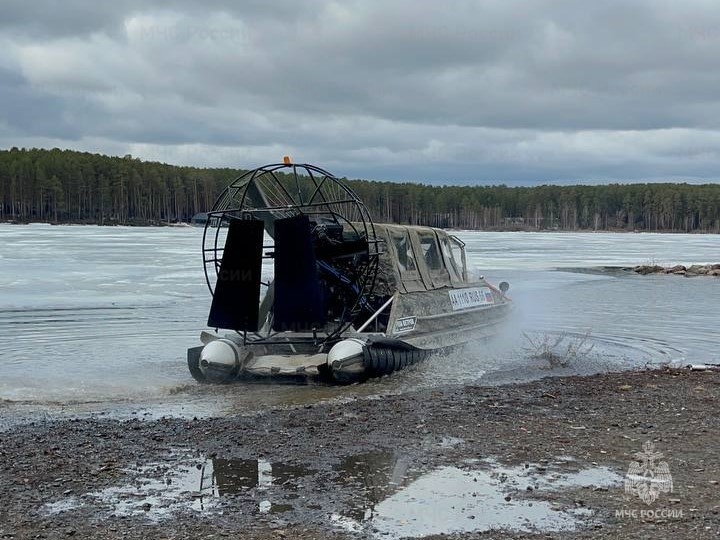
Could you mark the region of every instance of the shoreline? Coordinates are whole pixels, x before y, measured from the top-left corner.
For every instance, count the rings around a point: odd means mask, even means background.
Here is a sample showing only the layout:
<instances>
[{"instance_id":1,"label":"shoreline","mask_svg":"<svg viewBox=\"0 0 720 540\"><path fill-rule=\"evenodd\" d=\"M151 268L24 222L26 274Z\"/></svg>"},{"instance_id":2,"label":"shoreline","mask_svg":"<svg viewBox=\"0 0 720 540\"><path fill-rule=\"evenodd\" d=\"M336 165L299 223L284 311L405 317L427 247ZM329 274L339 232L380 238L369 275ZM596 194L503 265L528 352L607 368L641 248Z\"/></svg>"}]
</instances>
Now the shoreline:
<instances>
[{"instance_id":1,"label":"shoreline","mask_svg":"<svg viewBox=\"0 0 720 540\"><path fill-rule=\"evenodd\" d=\"M380 523L384 501L422 483L423 475L458 467L467 475L479 467L530 471L542 478L601 469L604 477L622 478L644 442L653 441L668 463L674 485L673 493L661 493L654 505L644 505L637 496L624 493L621 483L592 487L569 486L549 493L520 486L507 492L507 504L552 504L553 516L579 516L576 527L559 530L563 538L701 538L720 533L720 502L717 497L720 463L716 440L720 425L717 407L720 397L720 372L667 369L543 379L523 384L492 387L473 385L422 390L338 403L324 403L205 419L112 420L101 417L36 422L15 426L3 433L0 508L0 536L15 538L65 538L69 536L101 538L191 538L242 534L244 538L367 538ZM202 499L191 486L169 499L157 495L180 481L172 475L211 462L217 475L221 465L256 463L273 463L273 474L284 480L238 487L236 491ZM622 516L623 510L670 509L675 514L657 519ZM492 538L526 538L529 531L493 528ZM480 525L484 515L480 506L461 522ZM359 532L347 531L348 515L363 527ZM362 522L358 508L370 511L376 521ZM453 537L474 538L479 534L467 531ZM403 476L390 481L402 462ZM262 511L268 499L277 510ZM157 490L150 499L143 490ZM104 499L97 493L116 493Z\"/></svg>"},{"instance_id":2,"label":"shoreline","mask_svg":"<svg viewBox=\"0 0 720 540\"><path fill-rule=\"evenodd\" d=\"M584 234L600 234L604 233L621 234L662 234L679 235L683 234L692 235L719 235L720 231L710 231L652 230L603 229L562 229L506 228L472 229L442 228L451 232L482 232L535 233ZM20 222L12 221L0 221L0 225L13 225L17 226L30 225L73 226L118 227L191 227L204 228L204 225L196 225L189 222L176 222L168 223L164 222L146 223L107 223L103 224L87 222L52 222L40 221Z\"/></svg>"},{"instance_id":3,"label":"shoreline","mask_svg":"<svg viewBox=\"0 0 720 540\"><path fill-rule=\"evenodd\" d=\"M634 273L641 275L652 275L656 274L665 275L674 275L686 277L698 277L702 276L713 277L720 277L720 264L716 263L710 263L706 264L694 264L689 266L678 264L671 266L649 265L643 265L637 266L631 269Z\"/></svg>"}]
</instances>

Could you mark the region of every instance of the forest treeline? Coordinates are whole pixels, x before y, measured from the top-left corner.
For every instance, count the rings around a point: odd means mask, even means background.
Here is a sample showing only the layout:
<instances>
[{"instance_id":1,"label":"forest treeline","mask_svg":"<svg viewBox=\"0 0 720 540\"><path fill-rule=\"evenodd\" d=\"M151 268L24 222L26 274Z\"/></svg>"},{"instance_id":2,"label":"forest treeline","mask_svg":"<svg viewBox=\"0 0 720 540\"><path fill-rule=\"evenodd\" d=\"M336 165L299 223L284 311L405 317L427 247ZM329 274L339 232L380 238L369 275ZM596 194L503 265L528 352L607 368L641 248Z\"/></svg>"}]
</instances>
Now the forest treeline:
<instances>
[{"instance_id":1,"label":"forest treeline","mask_svg":"<svg viewBox=\"0 0 720 540\"><path fill-rule=\"evenodd\" d=\"M496 186L434 186L425 184L347 180L365 203L376 221L417 224L454 228L499 230L518 229L684 231L720 232L720 184L663 183L518 187ZM140 160L131 156L115 157L66 150L22 149L0 150L0 221L117 224L157 224L189 221L197 213L207 211L224 187L244 171L235 169L182 167Z\"/></svg>"}]
</instances>

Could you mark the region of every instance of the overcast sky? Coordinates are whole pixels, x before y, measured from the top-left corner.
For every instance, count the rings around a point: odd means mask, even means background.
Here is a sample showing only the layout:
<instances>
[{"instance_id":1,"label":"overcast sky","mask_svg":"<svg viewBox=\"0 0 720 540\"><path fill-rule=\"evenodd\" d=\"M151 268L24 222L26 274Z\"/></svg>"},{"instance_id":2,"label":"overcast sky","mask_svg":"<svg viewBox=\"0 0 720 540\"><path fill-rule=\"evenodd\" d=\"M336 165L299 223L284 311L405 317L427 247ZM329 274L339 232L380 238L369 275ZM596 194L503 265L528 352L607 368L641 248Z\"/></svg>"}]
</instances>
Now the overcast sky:
<instances>
[{"instance_id":1,"label":"overcast sky","mask_svg":"<svg viewBox=\"0 0 720 540\"><path fill-rule=\"evenodd\" d=\"M0 20L0 147L56 147L133 156L176 164L249 168L280 160L285 155L329 169L339 176L441 183L492 183L525 184L580 181L621 181L662 178L703 180L720 178L720 3L716 0L586 2L555 0L508 0L308 1L286 0L168 1L2 0Z\"/></svg>"}]
</instances>

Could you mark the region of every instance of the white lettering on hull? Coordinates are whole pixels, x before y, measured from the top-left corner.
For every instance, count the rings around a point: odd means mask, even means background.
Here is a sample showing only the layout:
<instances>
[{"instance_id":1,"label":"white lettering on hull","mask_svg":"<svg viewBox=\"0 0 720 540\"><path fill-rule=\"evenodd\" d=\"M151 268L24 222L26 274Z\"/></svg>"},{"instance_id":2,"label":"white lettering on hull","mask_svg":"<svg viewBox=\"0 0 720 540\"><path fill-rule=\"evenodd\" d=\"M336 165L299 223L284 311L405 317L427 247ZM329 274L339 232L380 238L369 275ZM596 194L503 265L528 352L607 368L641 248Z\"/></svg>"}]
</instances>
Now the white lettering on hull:
<instances>
[{"instance_id":1,"label":"white lettering on hull","mask_svg":"<svg viewBox=\"0 0 720 540\"><path fill-rule=\"evenodd\" d=\"M477 288L455 289L449 291L449 295L453 311L486 305L490 305L495 303L491 289L488 287L481 287Z\"/></svg>"}]
</instances>

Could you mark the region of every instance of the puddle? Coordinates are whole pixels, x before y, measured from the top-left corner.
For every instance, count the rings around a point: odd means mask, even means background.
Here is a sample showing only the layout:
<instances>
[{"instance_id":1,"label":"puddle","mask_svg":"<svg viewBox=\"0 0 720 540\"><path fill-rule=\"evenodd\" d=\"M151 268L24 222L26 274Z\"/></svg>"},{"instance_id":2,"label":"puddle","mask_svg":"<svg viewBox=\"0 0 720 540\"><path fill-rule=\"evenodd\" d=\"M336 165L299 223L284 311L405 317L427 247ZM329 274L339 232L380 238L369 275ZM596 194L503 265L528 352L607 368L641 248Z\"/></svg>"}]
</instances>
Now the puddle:
<instances>
[{"instance_id":1,"label":"puddle","mask_svg":"<svg viewBox=\"0 0 720 540\"><path fill-rule=\"evenodd\" d=\"M580 469L571 456L560 456L546 463L508 467L492 459L468 459L459 466L446 466L426 472L425 459L414 462L399 452L377 451L351 456L332 466L332 480L328 476L329 470L317 471L295 464L273 462L263 459L188 459L180 466L165 462L152 463L124 471L134 480L128 483L46 504L40 511L48 516L90 507L117 516L138 516L157 522L170 518L180 510L217 515L229 507L239 520L255 520L260 515L269 514L284 522L305 523L313 521L318 524L385 538L420 537L436 534L506 530L525 532L547 532L570 531L587 526L594 512L586 507L566 508L568 498L559 503L553 495L585 487L608 488L622 483L624 477L605 467ZM438 442L440 449L462 444L462 440L449 437Z\"/></svg>"},{"instance_id":2,"label":"puddle","mask_svg":"<svg viewBox=\"0 0 720 540\"><path fill-rule=\"evenodd\" d=\"M172 514L177 511L188 508L198 511L207 510L214 504L215 494L211 489L204 488L205 472L202 466L200 468L187 466L178 468L160 479L141 477L135 483L117 487L112 487L96 492L89 493L87 498L98 501L110 506L113 514L123 516L143 514L152 520L159 520Z\"/></svg>"},{"instance_id":3,"label":"puddle","mask_svg":"<svg viewBox=\"0 0 720 540\"><path fill-rule=\"evenodd\" d=\"M476 461L471 471L455 467L443 467L413 478L403 473L404 485L393 485L386 481L388 475L399 466L385 453L386 462L383 467L375 470L374 474L357 475L364 483L385 477L385 481L365 489L364 508L355 507L349 512L332 514L331 520L334 524L349 531L369 531L383 538L421 537L436 534L446 534L464 532L480 532L500 529L524 532L547 532L572 531L585 524L592 515L592 510L585 508L564 509L543 498L543 494L585 487L608 487L621 483L622 477L608 468L600 467L562 474L550 471L543 465L531 464L521 467L505 467L492 460ZM367 466L372 462L365 457L356 463Z\"/></svg>"},{"instance_id":4,"label":"puddle","mask_svg":"<svg viewBox=\"0 0 720 540\"><path fill-rule=\"evenodd\" d=\"M602 488L617 485L623 481L623 477L607 467L595 467L562 474L549 465L543 464L528 464L522 467L506 467L491 459L486 459L481 462L484 466L488 466L492 469L486 473L489 477L503 485L505 490L526 490L529 486L534 490L559 491L563 489L570 489L588 487ZM571 462L574 460L566 455L556 460L561 463Z\"/></svg>"},{"instance_id":5,"label":"puddle","mask_svg":"<svg viewBox=\"0 0 720 540\"><path fill-rule=\"evenodd\" d=\"M188 509L200 512L216 510L222 497L246 494L249 499L258 499L256 510L261 513L281 513L292 509L292 505L282 502L277 504L268 499L268 491L275 486L282 486L283 490L296 490L298 479L315 472L298 466L271 462L261 459L227 459L213 458L191 465L184 465L168 468L167 464L153 463L126 472L137 474L137 478L131 483L88 493L82 496L83 500L73 497L46 504L42 508L43 514L52 515L74 510L87 504L108 506L113 514L119 516L142 515L155 522L171 517L175 512Z\"/></svg>"}]
</instances>

